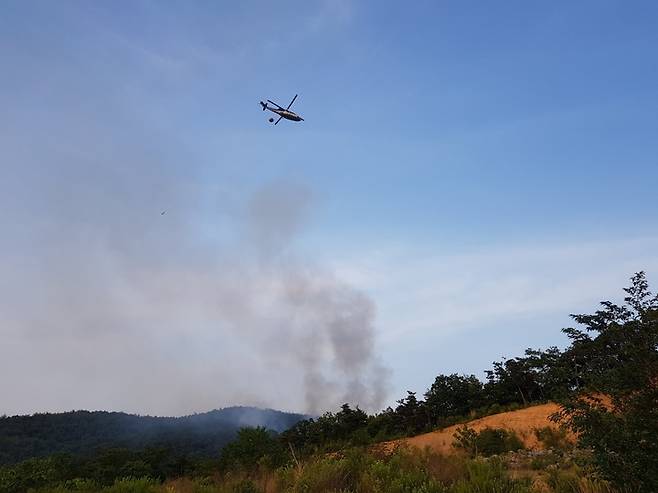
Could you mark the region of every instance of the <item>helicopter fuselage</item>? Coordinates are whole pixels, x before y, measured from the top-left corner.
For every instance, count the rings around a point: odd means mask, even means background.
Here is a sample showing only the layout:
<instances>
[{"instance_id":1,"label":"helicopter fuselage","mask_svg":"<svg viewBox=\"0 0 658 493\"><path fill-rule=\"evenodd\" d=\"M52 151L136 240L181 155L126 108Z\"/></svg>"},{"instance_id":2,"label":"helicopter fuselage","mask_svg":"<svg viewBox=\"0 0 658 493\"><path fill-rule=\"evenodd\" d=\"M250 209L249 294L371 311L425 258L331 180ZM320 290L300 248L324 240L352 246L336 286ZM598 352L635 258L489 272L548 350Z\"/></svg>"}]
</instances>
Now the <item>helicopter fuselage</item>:
<instances>
[{"instance_id":1,"label":"helicopter fuselage","mask_svg":"<svg viewBox=\"0 0 658 493\"><path fill-rule=\"evenodd\" d=\"M275 109L269 107L265 108L277 114L285 119L287 119L293 121L303 121L303 118L291 111L287 110Z\"/></svg>"},{"instance_id":2,"label":"helicopter fuselage","mask_svg":"<svg viewBox=\"0 0 658 493\"><path fill-rule=\"evenodd\" d=\"M300 116L293 112L292 111L280 108L274 108L266 103L260 102L260 103L264 110L266 109L276 114L285 119L293 121L303 121L304 119Z\"/></svg>"}]
</instances>

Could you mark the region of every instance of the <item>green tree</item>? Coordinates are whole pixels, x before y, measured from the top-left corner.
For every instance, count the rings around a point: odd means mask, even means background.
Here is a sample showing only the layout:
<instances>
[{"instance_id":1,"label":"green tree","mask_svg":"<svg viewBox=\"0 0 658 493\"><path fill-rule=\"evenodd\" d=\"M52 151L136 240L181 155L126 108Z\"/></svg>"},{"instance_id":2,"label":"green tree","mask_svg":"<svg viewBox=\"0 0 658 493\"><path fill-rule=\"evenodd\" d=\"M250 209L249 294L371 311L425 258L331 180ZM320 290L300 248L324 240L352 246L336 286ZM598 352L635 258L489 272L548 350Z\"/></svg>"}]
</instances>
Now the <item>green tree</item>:
<instances>
[{"instance_id":1,"label":"green tree","mask_svg":"<svg viewBox=\"0 0 658 493\"><path fill-rule=\"evenodd\" d=\"M397 401L398 405L395 410L396 422L396 428L404 434L413 434L423 431L429 427L430 419L428 409L425 402L417 400L415 392L407 391L407 397Z\"/></svg>"},{"instance_id":2,"label":"green tree","mask_svg":"<svg viewBox=\"0 0 658 493\"><path fill-rule=\"evenodd\" d=\"M488 381L485 387L491 401L502 405L517 402L525 405L537 399L540 395L540 385L535 370L533 372L532 359L519 357L511 359L505 359L501 362L493 362L494 369L486 371Z\"/></svg>"},{"instance_id":3,"label":"green tree","mask_svg":"<svg viewBox=\"0 0 658 493\"><path fill-rule=\"evenodd\" d=\"M239 469L248 470L252 470L261 465L272 467L277 467L283 464L289 460L288 452L281 441L271 432L261 426L256 428L241 428L236 439L225 446L221 453L220 462L220 467L224 470Z\"/></svg>"},{"instance_id":4,"label":"green tree","mask_svg":"<svg viewBox=\"0 0 658 493\"><path fill-rule=\"evenodd\" d=\"M534 380L538 386L538 397L542 400L551 400L563 397L568 393L572 386L573 370L571 366L564 364L564 355L557 347L553 346L544 351L540 350L528 349L525 352L525 359L528 366L534 375Z\"/></svg>"},{"instance_id":5,"label":"green tree","mask_svg":"<svg viewBox=\"0 0 658 493\"><path fill-rule=\"evenodd\" d=\"M368 422L368 415L357 406L353 411L347 403L341 406L341 411L335 415L337 431L336 435L340 438L346 440L351 439L356 432L361 430L365 430Z\"/></svg>"},{"instance_id":6,"label":"green tree","mask_svg":"<svg viewBox=\"0 0 658 493\"><path fill-rule=\"evenodd\" d=\"M578 391L563 402L563 410L554 417L562 420L578 434L580 446L592 448L597 465L605 477L620 487L646 493L658 491L658 296L652 296L644 272L640 272L631 277L631 286L625 289L626 295L623 306L607 301L601 302L603 308L591 315L572 315L575 321L585 326L585 330L569 328L563 330L572 340L572 345L565 354L566 361L578 361Z\"/></svg>"},{"instance_id":7,"label":"green tree","mask_svg":"<svg viewBox=\"0 0 658 493\"><path fill-rule=\"evenodd\" d=\"M462 375L452 374L448 376L444 375L440 375L436 377L434 382L425 394L425 401L431 416L434 421L440 418L451 416L461 416L466 415L471 411L484 405L486 401L486 397L482 382L473 375L466 376Z\"/></svg>"},{"instance_id":8,"label":"green tree","mask_svg":"<svg viewBox=\"0 0 658 493\"><path fill-rule=\"evenodd\" d=\"M69 455L63 454L57 454L46 458L33 458L14 465L0 467L0 491L4 493L21 493L36 488L52 485L70 478L74 473L75 467L72 459Z\"/></svg>"}]
</instances>

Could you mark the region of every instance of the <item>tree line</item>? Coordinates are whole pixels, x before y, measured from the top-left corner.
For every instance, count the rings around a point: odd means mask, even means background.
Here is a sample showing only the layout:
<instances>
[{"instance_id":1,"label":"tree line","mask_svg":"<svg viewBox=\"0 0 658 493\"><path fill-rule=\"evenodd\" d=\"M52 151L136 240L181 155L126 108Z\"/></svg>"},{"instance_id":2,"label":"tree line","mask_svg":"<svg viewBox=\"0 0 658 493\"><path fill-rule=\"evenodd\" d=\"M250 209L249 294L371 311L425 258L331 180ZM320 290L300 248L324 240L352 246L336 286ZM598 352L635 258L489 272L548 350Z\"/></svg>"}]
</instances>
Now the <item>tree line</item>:
<instances>
[{"instance_id":1,"label":"tree line","mask_svg":"<svg viewBox=\"0 0 658 493\"><path fill-rule=\"evenodd\" d=\"M121 448L135 451L150 448L169 448L177 450L181 454L203 457L215 457L221 448L235 438L238 430L246 424L261 425L277 431L283 431L307 416L265 409L246 407L232 407L181 417L164 417L140 416L117 412L91 411L74 411L63 413L42 413L26 416L0 417L0 465L16 463L29 458L42 457L57 453L66 453L78 456L87 456L100 449Z\"/></svg>"}]
</instances>

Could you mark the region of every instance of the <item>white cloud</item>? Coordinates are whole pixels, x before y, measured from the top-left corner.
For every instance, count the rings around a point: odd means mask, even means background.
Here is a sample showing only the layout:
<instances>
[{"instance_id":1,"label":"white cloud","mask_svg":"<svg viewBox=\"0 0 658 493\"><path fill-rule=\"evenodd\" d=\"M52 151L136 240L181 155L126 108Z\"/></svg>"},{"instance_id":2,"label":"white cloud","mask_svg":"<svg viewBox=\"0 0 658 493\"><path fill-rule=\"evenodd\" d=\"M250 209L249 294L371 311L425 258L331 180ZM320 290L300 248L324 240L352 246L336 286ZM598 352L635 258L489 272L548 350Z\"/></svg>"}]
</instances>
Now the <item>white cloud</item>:
<instances>
[{"instance_id":1,"label":"white cloud","mask_svg":"<svg viewBox=\"0 0 658 493\"><path fill-rule=\"evenodd\" d=\"M348 261L336 263L335 268L341 277L371 294L379 306L379 323L386 343L392 343L402 337L419 337L426 331L448 334L464 329L498 326L512 319L531 315L536 318L546 315L567 314L572 310L592 310L600 299L618 298L633 273L640 270L658 274L658 237L527 245L486 247L466 253L433 253L427 249L411 247L405 249L397 248L350 256Z\"/></svg>"},{"instance_id":2,"label":"white cloud","mask_svg":"<svg viewBox=\"0 0 658 493\"><path fill-rule=\"evenodd\" d=\"M356 13L354 4L352 0L323 0L312 14L307 18L306 23L307 28L310 33L315 34L328 29L333 29L337 27L344 27L352 22Z\"/></svg>"}]
</instances>

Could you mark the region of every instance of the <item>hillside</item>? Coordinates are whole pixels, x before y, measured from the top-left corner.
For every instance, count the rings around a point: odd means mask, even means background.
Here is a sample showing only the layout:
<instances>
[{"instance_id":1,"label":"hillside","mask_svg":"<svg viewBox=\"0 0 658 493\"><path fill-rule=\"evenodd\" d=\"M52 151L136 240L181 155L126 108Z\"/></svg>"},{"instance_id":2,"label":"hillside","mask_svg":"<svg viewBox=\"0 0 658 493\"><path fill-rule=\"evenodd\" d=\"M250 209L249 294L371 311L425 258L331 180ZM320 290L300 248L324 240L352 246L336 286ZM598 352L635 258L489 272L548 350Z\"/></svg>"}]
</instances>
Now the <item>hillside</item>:
<instances>
[{"instance_id":1,"label":"hillside","mask_svg":"<svg viewBox=\"0 0 658 493\"><path fill-rule=\"evenodd\" d=\"M201 457L217 456L221 448L233 439L240 428L248 426L262 426L278 432L284 431L306 416L267 409L248 407L231 407L203 413L180 417L162 417L142 416L116 412L94 411L73 411L65 413L50 413L0 418L0 464L9 464L33 457L45 456L56 453L86 454L102 448L123 447L135 450L155 446L172 447L180 454Z\"/></svg>"},{"instance_id":2,"label":"hillside","mask_svg":"<svg viewBox=\"0 0 658 493\"><path fill-rule=\"evenodd\" d=\"M559 410L559 405L552 403L548 403L518 410L491 415L468 422L467 425L475 431L479 431L485 428L501 428L515 432L522 441L525 447L529 449L537 449L542 448L534 433L535 429L547 427L557 428L556 424L549 420L549 416ZM443 429L418 435L413 437L385 442L380 444L381 450L390 451L402 445L423 449L427 447L434 452L445 454L453 453L455 449L451 446L454 440L453 435L462 424L447 427Z\"/></svg>"}]
</instances>

